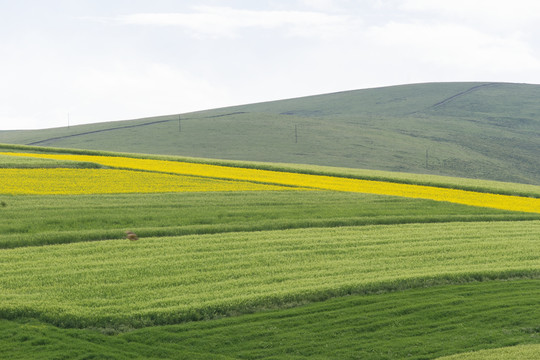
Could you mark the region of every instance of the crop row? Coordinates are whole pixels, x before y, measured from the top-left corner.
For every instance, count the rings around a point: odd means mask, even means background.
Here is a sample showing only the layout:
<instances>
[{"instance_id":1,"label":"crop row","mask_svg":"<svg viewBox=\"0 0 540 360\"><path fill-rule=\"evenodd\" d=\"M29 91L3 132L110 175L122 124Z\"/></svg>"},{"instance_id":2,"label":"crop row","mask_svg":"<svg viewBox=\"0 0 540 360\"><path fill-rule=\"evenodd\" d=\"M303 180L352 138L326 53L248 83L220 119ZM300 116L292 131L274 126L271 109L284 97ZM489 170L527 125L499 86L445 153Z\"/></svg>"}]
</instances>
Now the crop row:
<instances>
[{"instance_id":1,"label":"crop row","mask_svg":"<svg viewBox=\"0 0 540 360\"><path fill-rule=\"evenodd\" d=\"M244 191L267 190L280 190L289 189L282 186L263 184L250 182L177 175L149 172L114 169L81 169L59 168L35 169L11 169L0 169L0 193L7 194L89 194L178 192L221 191Z\"/></svg>"},{"instance_id":2,"label":"crop row","mask_svg":"<svg viewBox=\"0 0 540 360\"><path fill-rule=\"evenodd\" d=\"M134 230L140 237L173 236L244 231L279 230L297 228L350 226L359 225L382 224L450 222L540 220L540 214L514 212L427 200L331 191L246 191L242 192L198 192L79 195L56 195L52 197L45 195L1 196L6 206L0 208L0 248L122 238L126 229Z\"/></svg>"},{"instance_id":3,"label":"crop row","mask_svg":"<svg viewBox=\"0 0 540 360\"><path fill-rule=\"evenodd\" d=\"M427 186L335 177L254 169L240 168L194 163L122 157L83 155L55 154L14 154L12 155L41 157L56 159L92 162L111 167L154 171L168 173L225 179L249 181L264 183L332 190L389 195L445 201L468 205L487 207L516 211L540 213L540 199L506 195L482 193L455 189L441 188Z\"/></svg>"},{"instance_id":4,"label":"crop row","mask_svg":"<svg viewBox=\"0 0 540 360\"><path fill-rule=\"evenodd\" d=\"M122 240L0 250L0 317L9 318L28 316L67 326L116 325L140 326L170 323L213 317L229 313L322 299L351 293L399 288L440 281L459 282L471 278L515 276L538 276L540 272L540 252L537 235L540 231L540 221L525 222L420 224L312 229L174 237L147 238L134 243Z\"/></svg>"}]
</instances>

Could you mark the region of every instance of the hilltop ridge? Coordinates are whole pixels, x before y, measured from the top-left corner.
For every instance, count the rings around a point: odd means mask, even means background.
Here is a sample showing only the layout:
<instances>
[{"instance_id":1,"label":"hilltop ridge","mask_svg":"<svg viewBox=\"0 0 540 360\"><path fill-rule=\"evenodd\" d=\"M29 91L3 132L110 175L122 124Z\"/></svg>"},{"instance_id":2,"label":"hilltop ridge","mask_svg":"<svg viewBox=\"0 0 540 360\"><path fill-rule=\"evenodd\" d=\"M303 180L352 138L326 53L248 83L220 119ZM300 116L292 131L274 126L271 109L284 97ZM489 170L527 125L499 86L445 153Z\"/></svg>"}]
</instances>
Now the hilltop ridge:
<instances>
[{"instance_id":1,"label":"hilltop ridge","mask_svg":"<svg viewBox=\"0 0 540 360\"><path fill-rule=\"evenodd\" d=\"M0 142L4 143L188 156L222 159L297 163L455 176L535 184L540 183L540 85L480 82L476 83L435 83L404 85L340 92L187 113L132 120L108 122L54 129L0 132Z\"/></svg>"}]
</instances>

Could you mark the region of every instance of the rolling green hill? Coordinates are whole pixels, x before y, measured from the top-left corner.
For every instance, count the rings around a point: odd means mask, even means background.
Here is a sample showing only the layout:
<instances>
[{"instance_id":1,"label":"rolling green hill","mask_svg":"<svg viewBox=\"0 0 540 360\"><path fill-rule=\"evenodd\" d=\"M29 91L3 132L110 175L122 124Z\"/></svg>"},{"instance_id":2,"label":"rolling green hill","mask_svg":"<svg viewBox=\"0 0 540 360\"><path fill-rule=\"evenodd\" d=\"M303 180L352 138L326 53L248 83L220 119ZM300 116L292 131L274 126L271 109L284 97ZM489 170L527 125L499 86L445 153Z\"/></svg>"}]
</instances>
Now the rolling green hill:
<instances>
[{"instance_id":1,"label":"rolling green hill","mask_svg":"<svg viewBox=\"0 0 540 360\"><path fill-rule=\"evenodd\" d=\"M0 143L4 143L159 154L165 154L224 159L295 163L445 175L535 184L540 183L540 85L500 83L430 83L351 91L202 111L178 115L172 115L126 121L118 121L43 130L13 131L0 131Z\"/></svg>"}]
</instances>

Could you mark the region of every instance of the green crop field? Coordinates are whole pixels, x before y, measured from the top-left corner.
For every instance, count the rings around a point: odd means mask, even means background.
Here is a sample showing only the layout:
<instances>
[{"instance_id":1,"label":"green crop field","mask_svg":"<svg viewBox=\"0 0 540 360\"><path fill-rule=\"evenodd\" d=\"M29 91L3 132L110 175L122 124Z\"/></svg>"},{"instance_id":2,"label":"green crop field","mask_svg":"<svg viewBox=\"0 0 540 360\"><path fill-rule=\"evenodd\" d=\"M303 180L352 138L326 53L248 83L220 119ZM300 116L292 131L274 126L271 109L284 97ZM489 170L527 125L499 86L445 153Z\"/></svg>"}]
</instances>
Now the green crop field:
<instances>
[{"instance_id":1,"label":"green crop field","mask_svg":"<svg viewBox=\"0 0 540 360\"><path fill-rule=\"evenodd\" d=\"M49 159L41 159L33 158L15 157L0 155L0 163L2 168L100 168L101 166L97 164L93 163L83 162L65 161L61 161Z\"/></svg>"},{"instance_id":2,"label":"green crop field","mask_svg":"<svg viewBox=\"0 0 540 360\"><path fill-rule=\"evenodd\" d=\"M15 359L94 358L109 359L158 358L192 359L432 359L451 354L459 354L447 360L508 359L538 359L538 299L540 292L537 280L516 280L510 281L490 281L451 285L441 285L376 294L347 296L287 309L276 309L208 321L189 322L176 325L149 327L112 335L88 329L60 328L30 319L0 320L0 350L6 358Z\"/></svg>"},{"instance_id":3,"label":"green crop field","mask_svg":"<svg viewBox=\"0 0 540 360\"><path fill-rule=\"evenodd\" d=\"M540 233L540 221L504 223L462 223L351 227L327 229L309 229L248 233L149 238L134 245L128 242L113 240L42 247L28 247L3 251L0 257L2 300L0 315L6 319L28 315L64 327L114 326L137 327L178 323L273 307L320 300L354 293L375 292L443 282L461 282L477 278L534 277L540 275L540 252L535 234Z\"/></svg>"},{"instance_id":4,"label":"green crop field","mask_svg":"<svg viewBox=\"0 0 540 360\"><path fill-rule=\"evenodd\" d=\"M348 192L279 190L273 191L201 192L69 195L0 195L0 357L15 359L132 359L136 358L215 359L432 359L448 356L452 359L535 359L540 341L540 214L467 206L447 202ZM539 198L539 186L447 177L316 166L204 160L220 164L442 186ZM0 168L101 168L95 163L2 155ZM1 146L2 151L48 152L52 148ZM139 241L130 241L124 237L127 229L139 234ZM173 160L187 159L145 156Z\"/></svg>"},{"instance_id":5,"label":"green crop field","mask_svg":"<svg viewBox=\"0 0 540 360\"><path fill-rule=\"evenodd\" d=\"M269 192L207 193L88 195L26 196L5 196L0 198L5 203L0 220L0 248L122 238L124 228L128 228L145 237L189 235L246 231L281 230L299 228L352 226L357 225L443 222L498 221L540 219L539 215L520 213L425 200L394 197L383 197L375 195L316 191L310 192ZM39 213L39 217L27 217L30 212Z\"/></svg>"}]
</instances>

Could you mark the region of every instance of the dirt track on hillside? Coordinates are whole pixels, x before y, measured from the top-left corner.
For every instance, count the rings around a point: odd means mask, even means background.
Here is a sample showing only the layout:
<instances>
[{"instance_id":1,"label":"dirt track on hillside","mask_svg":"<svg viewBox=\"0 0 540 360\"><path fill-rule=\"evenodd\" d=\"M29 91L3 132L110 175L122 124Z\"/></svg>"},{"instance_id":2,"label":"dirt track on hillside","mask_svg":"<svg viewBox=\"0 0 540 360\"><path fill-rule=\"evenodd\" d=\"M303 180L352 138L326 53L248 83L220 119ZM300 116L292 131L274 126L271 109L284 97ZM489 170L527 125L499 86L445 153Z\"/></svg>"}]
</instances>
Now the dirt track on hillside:
<instances>
[{"instance_id":1,"label":"dirt track on hillside","mask_svg":"<svg viewBox=\"0 0 540 360\"><path fill-rule=\"evenodd\" d=\"M57 137L50 138L26 144L27 145L38 145L46 142L59 140L74 137L86 135L96 133L111 131L116 130L137 127L146 126L161 123L173 121L174 120L162 120L158 121L155 121L147 123L134 125L130 125L112 128L97 130L80 133L68 135Z\"/></svg>"},{"instance_id":2,"label":"dirt track on hillside","mask_svg":"<svg viewBox=\"0 0 540 360\"><path fill-rule=\"evenodd\" d=\"M475 91L481 88L490 86L499 85L496 83L488 83L486 84L478 85L449 97L429 107L431 108L435 108L441 106L450 102L456 99L457 98L465 95Z\"/></svg>"}]
</instances>

